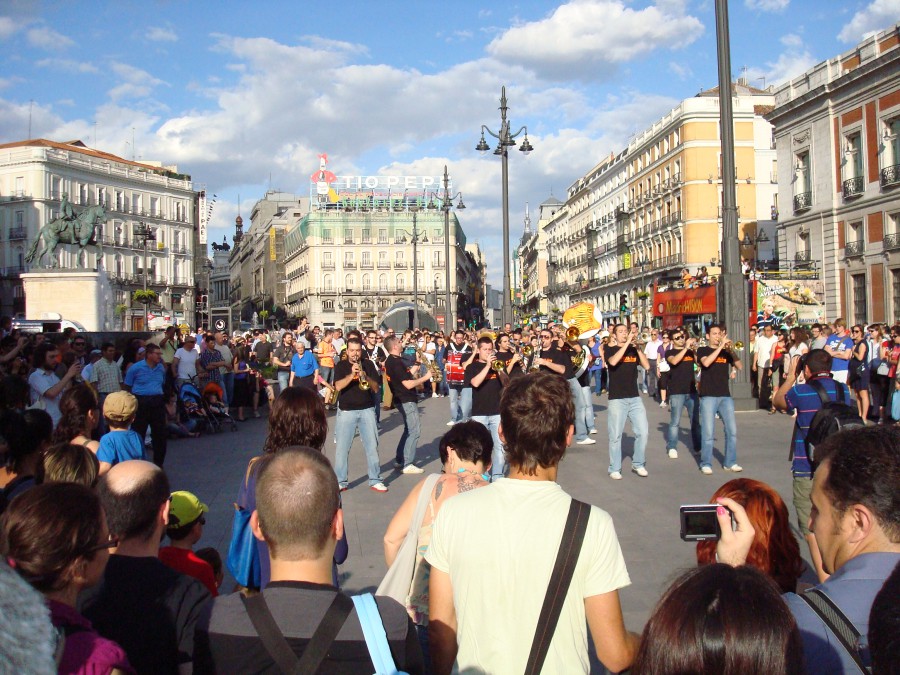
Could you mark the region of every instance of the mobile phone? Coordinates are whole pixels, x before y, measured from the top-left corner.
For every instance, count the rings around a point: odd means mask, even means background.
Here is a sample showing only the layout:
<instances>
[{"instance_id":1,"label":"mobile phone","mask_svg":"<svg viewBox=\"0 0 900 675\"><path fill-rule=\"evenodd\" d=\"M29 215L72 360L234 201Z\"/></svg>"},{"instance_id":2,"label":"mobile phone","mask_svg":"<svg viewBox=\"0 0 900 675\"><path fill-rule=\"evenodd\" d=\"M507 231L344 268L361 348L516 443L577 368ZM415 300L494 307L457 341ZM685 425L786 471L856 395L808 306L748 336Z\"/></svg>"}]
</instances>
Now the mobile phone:
<instances>
[{"instance_id":1,"label":"mobile phone","mask_svg":"<svg viewBox=\"0 0 900 675\"><path fill-rule=\"evenodd\" d=\"M681 505L680 510L681 539L685 541L700 541L712 539L716 540L720 538L721 532L717 515L718 504L702 504L698 505Z\"/></svg>"}]
</instances>

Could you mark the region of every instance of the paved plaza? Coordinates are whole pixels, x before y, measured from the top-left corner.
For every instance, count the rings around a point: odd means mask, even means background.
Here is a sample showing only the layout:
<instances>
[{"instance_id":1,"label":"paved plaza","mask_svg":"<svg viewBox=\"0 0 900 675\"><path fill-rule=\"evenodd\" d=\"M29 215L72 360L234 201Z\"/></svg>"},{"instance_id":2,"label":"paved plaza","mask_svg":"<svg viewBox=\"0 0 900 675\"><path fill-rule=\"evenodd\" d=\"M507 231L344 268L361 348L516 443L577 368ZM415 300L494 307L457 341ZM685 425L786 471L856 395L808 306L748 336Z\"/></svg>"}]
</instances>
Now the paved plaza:
<instances>
[{"instance_id":1,"label":"paved plaza","mask_svg":"<svg viewBox=\"0 0 900 675\"><path fill-rule=\"evenodd\" d=\"M597 424L596 445L570 447L561 465L559 482L570 494L611 512L633 584L622 591L621 598L627 627L639 633L663 590L679 572L695 564L693 546L680 540L678 505L707 502L719 485L736 476L755 478L775 487L791 508L792 521L790 465L787 456L793 419L785 415L769 415L764 411L737 413L739 462L744 468L743 474L730 474L721 469L723 438L722 424L718 423L713 476L701 475L696 458L681 444L678 460L666 457L664 436L670 412L644 396L650 425L650 438L647 449L648 478L641 478L630 471L630 459L624 460L622 481L613 481L607 477L606 397L593 397ZM383 412L379 450L385 481L391 491L383 495L368 489L362 444L355 438L350 457L350 490L342 494L350 555L340 569L343 587L352 593L375 588L386 571L381 538L392 515L421 476L403 475L393 469L394 452L403 427L397 411ZM240 425L240 430L170 443L165 466L173 488L193 491L211 507L202 541L197 546L213 546L226 556L232 520L233 503L249 459L261 451L266 431L265 418L250 420ZM447 398L432 398L421 402L422 433L418 460L429 471L439 471L438 442L447 429L449 405ZM627 459L631 454L633 442L628 426L622 450ZM333 434L329 434L325 451L330 460L334 459ZM230 589L233 581L227 577L223 588ZM801 544L801 553L808 558L805 544ZM680 440L688 440L684 430ZM812 581L809 572L803 580Z\"/></svg>"}]
</instances>

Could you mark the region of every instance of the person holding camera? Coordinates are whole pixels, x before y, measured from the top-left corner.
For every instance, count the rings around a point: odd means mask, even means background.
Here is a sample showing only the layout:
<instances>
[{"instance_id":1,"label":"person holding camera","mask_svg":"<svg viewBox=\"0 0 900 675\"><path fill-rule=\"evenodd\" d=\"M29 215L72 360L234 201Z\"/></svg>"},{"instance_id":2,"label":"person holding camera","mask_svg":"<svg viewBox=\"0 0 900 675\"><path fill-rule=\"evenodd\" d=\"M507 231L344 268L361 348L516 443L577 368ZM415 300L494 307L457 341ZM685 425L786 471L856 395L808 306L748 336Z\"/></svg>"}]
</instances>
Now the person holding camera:
<instances>
[{"instance_id":1,"label":"person holding camera","mask_svg":"<svg viewBox=\"0 0 900 675\"><path fill-rule=\"evenodd\" d=\"M791 452L793 483L793 500L799 529L807 543L819 580L823 581L827 576L822 569L822 561L814 535L808 527L812 505L811 500L813 473L806 441L809 427L815 415L824 406L817 390L825 391L830 401L838 401L838 388L843 389L843 401L850 403L850 391L846 384L838 382L832 377L832 356L823 349L814 349L805 354L793 357L788 365L785 381L774 395L773 403L777 410L789 413L797 412L793 436ZM802 374L806 381L798 384L797 379Z\"/></svg>"}]
</instances>

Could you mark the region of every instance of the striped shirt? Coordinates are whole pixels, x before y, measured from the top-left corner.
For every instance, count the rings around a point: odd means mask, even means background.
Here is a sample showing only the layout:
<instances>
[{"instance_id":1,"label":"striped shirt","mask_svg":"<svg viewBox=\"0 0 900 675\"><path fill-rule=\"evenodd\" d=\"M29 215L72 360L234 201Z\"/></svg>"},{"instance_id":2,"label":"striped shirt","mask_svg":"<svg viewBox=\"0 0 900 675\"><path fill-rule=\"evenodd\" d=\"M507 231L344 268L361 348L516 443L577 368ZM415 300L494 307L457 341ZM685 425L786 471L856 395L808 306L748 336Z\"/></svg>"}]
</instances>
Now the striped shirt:
<instances>
[{"instance_id":1,"label":"striped shirt","mask_svg":"<svg viewBox=\"0 0 900 675\"><path fill-rule=\"evenodd\" d=\"M816 390L808 383L794 385L785 395L789 413L797 410L797 415L793 440L792 474L796 478L812 478L812 469L807 455L806 436L810 425L817 411L821 409L822 402ZM830 373L816 378L823 387L832 401L838 400L837 385L844 388L844 401L852 406L849 389L846 384L840 384L831 378Z\"/></svg>"}]
</instances>

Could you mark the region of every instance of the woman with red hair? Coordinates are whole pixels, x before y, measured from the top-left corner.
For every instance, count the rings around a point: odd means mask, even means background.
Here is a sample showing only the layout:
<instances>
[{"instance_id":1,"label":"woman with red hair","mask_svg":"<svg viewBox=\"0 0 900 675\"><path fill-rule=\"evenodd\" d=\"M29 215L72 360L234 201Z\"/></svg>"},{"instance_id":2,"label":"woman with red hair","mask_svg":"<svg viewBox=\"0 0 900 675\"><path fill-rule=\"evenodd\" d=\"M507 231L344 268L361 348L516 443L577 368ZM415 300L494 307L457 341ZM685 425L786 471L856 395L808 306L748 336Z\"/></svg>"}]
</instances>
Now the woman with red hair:
<instances>
[{"instance_id":1,"label":"woman with red hair","mask_svg":"<svg viewBox=\"0 0 900 675\"><path fill-rule=\"evenodd\" d=\"M722 485L713 495L710 502L715 504L717 499L725 497L733 499L744 507L755 532L755 536L746 563L760 570L774 580L783 592L795 592L797 581L802 573L803 566L798 543L791 530L789 512L783 500L775 490L766 484L753 479L742 478L732 480ZM702 565L716 562L716 540L706 540L697 543L697 561Z\"/></svg>"}]
</instances>

